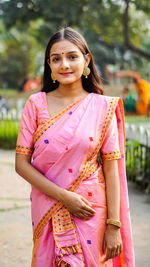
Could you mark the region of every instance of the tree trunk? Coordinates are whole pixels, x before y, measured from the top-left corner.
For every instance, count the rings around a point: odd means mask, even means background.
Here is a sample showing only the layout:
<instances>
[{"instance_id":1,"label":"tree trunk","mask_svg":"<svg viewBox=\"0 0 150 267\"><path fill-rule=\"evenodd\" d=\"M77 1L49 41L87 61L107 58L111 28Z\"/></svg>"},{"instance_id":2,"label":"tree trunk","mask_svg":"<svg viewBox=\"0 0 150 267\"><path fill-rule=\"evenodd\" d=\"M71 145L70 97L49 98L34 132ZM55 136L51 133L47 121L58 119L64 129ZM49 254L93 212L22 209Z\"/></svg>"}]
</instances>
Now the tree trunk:
<instances>
[{"instance_id":1,"label":"tree trunk","mask_svg":"<svg viewBox=\"0 0 150 267\"><path fill-rule=\"evenodd\" d=\"M126 5L123 18L123 29L124 41L125 45L128 49L142 57L146 58L148 61L150 58L150 53L139 48L134 46L130 41L129 38L129 16L128 11L129 13L129 8L130 0L124 0Z\"/></svg>"}]
</instances>

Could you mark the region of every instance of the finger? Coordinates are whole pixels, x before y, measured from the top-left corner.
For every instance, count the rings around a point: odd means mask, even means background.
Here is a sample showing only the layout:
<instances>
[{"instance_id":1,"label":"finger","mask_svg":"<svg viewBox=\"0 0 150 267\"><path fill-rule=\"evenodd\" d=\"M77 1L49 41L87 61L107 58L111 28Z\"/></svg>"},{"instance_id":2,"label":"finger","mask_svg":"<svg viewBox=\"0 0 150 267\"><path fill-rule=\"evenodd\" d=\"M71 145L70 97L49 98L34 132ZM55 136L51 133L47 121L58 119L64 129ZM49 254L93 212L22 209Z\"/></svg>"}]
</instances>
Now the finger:
<instances>
[{"instance_id":1,"label":"finger","mask_svg":"<svg viewBox=\"0 0 150 267\"><path fill-rule=\"evenodd\" d=\"M111 250L109 249L107 249L107 259L110 259L111 254Z\"/></svg>"},{"instance_id":2,"label":"finger","mask_svg":"<svg viewBox=\"0 0 150 267\"><path fill-rule=\"evenodd\" d=\"M122 250L122 246L120 245L119 245L116 250L115 252L115 256L116 258L119 254L120 256L120 254Z\"/></svg>"},{"instance_id":3,"label":"finger","mask_svg":"<svg viewBox=\"0 0 150 267\"><path fill-rule=\"evenodd\" d=\"M84 200L85 204L86 204L91 207L92 207L92 205L86 198L82 197L81 198L83 202Z\"/></svg>"},{"instance_id":4,"label":"finger","mask_svg":"<svg viewBox=\"0 0 150 267\"><path fill-rule=\"evenodd\" d=\"M122 250L121 245L118 245L118 246L115 252L115 257L116 257L120 254Z\"/></svg>"},{"instance_id":5,"label":"finger","mask_svg":"<svg viewBox=\"0 0 150 267\"><path fill-rule=\"evenodd\" d=\"M85 204L82 208L87 211L88 211L93 214L97 213L96 212L95 210L87 205L86 206L86 202Z\"/></svg>"},{"instance_id":6,"label":"finger","mask_svg":"<svg viewBox=\"0 0 150 267\"><path fill-rule=\"evenodd\" d=\"M80 219L85 219L85 216L81 213L77 213L79 214L74 214L74 216Z\"/></svg>"},{"instance_id":7,"label":"finger","mask_svg":"<svg viewBox=\"0 0 150 267\"><path fill-rule=\"evenodd\" d=\"M83 212L79 212L81 213L78 212L77 214L74 215L80 219L85 219L86 220L91 218L91 215L90 217L85 215Z\"/></svg>"},{"instance_id":8,"label":"finger","mask_svg":"<svg viewBox=\"0 0 150 267\"><path fill-rule=\"evenodd\" d=\"M106 249L106 246L105 235L103 239L102 249L103 253L104 253Z\"/></svg>"},{"instance_id":9,"label":"finger","mask_svg":"<svg viewBox=\"0 0 150 267\"><path fill-rule=\"evenodd\" d=\"M84 210L83 213L85 216L90 216L91 218L94 214L86 210Z\"/></svg>"},{"instance_id":10,"label":"finger","mask_svg":"<svg viewBox=\"0 0 150 267\"><path fill-rule=\"evenodd\" d=\"M90 218L94 215L90 213L88 214L86 214L85 210L84 212L82 211L83 212L78 212L76 216L75 214L75 216L81 219L86 219L84 220L92 219Z\"/></svg>"},{"instance_id":11,"label":"finger","mask_svg":"<svg viewBox=\"0 0 150 267\"><path fill-rule=\"evenodd\" d=\"M116 256L116 249L112 249L114 250L111 250L111 258L115 258Z\"/></svg>"},{"instance_id":12,"label":"finger","mask_svg":"<svg viewBox=\"0 0 150 267\"><path fill-rule=\"evenodd\" d=\"M116 249L113 250L112 255L113 258L119 255L119 253L118 255L119 251L117 247Z\"/></svg>"},{"instance_id":13,"label":"finger","mask_svg":"<svg viewBox=\"0 0 150 267\"><path fill-rule=\"evenodd\" d=\"M123 248L122 243L120 246L120 254L122 252Z\"/></svg>"}]
</instances>

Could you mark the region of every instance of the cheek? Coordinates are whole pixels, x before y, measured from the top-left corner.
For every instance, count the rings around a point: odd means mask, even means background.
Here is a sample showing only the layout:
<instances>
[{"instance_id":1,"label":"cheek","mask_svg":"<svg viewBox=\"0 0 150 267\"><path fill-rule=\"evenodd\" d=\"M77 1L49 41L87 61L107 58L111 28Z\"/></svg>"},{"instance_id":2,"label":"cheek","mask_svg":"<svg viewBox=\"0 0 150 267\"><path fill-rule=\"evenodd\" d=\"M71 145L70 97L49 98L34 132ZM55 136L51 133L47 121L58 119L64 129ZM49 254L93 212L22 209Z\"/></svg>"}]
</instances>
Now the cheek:
<instances>
[{"instance_id":1,"label":"cheek","mask_svg":"<svg viewBox=\"0 0 150 267\"><path fill-rule=\"evenodd\" d=\"M74 69L75 67L77 71L82 73L84 68L84 62L83 61L79 61L75 63L77 64L74 65Z\"/></svg>"},{"instance_id":2,"label":"cheek","mask_svg":"<svg viewBox=\"0 0 150 267\"><path fill-rule=\"evenodd\" d=\"M52 71L53 72L57 71L59 67L59 63L54 63L56 64L52 63L51 63L50 67Z\"/></svg>"}]
</instances>

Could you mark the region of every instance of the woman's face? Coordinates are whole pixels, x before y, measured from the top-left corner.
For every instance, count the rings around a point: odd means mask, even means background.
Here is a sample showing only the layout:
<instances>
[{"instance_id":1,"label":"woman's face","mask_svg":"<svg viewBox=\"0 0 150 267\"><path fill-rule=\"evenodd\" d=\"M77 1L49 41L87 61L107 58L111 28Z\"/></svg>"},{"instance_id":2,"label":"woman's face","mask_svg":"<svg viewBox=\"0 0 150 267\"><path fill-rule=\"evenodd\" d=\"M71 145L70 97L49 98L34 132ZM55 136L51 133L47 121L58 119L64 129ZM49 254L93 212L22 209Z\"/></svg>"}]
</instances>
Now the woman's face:
<instances>
[{"instance_id":1,"label":"woman's face","mask_svg":"<svg viewBox=\"0 0 150 267\"><path fill-rule=\"evenodd\" d=\"M84 56L78 47L71 42L67 40L63 40L63 41L56 42L51 48L50 53L50 62L48 62L52 72L54 78L61 84L71 84L81 79L81 78L83 71L85 65L88 66L90 60L90 56L88 53L86 61Z\"/></svg>"}]
</instances>

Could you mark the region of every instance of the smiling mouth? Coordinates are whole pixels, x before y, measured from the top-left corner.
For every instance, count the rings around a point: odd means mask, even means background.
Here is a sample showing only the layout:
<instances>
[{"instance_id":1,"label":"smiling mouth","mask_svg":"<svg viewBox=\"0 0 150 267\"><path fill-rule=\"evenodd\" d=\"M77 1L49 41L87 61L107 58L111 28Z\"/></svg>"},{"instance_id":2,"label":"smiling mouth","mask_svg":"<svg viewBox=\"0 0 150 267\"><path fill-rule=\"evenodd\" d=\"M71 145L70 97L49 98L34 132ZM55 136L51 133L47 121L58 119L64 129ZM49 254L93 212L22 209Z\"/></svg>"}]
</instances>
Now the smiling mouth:
<instances>
[{"instance_id":1,"label":"smiling mouth","mask_svg":"<svg viewBox=\"0 0 150 267\"><path fill-rule=\"evenodd\" d=\"M67 72L69 73L59 73L64 76L70 76L68 75L72 74L72 72Z\"/></svg>"}]
</instances>

